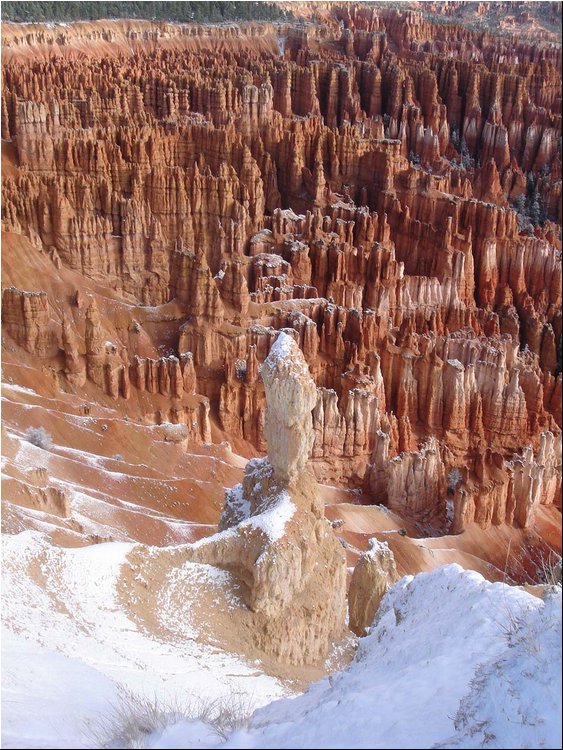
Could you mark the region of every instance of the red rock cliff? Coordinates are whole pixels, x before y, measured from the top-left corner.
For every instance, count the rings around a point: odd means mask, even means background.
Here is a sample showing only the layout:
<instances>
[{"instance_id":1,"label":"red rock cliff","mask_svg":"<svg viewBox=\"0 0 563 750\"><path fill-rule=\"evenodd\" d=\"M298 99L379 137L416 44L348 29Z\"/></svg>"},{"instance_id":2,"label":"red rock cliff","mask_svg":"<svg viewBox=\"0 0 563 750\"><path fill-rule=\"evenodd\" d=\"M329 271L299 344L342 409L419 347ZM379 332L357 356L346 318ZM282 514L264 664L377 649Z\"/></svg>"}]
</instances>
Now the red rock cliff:
<instances>
[{"instance_id":1,"label":"red rock cliff","mask_svg":"<svg viewBox=\"0 0 563 750\"><path fill-rule=\"evenodd\" d=\"M61 32L5 25L1 135L15 156L3 179L3 229L7 238L23 235L34 252L47 254L61 279L85 277L128 306L125 319L98 310L97 302L8 288L3 292L3 332L76 389L89 381L114 402L134 402L148 421L184 423L194 440L209 441L211 416L226 434L264 450L265 396L259 370L279 329L289 329L302 350L318 390L313 413L312 466L320 478L366 486L376 501L433 524L461 531L468 522L532 524L536 505L556 502L561 473L561 51L547 44L522 42L428 22L419 12L353 8L302 29L287 25L209 29L118 22L74 25Z\"/></svg>"}]
</instances>

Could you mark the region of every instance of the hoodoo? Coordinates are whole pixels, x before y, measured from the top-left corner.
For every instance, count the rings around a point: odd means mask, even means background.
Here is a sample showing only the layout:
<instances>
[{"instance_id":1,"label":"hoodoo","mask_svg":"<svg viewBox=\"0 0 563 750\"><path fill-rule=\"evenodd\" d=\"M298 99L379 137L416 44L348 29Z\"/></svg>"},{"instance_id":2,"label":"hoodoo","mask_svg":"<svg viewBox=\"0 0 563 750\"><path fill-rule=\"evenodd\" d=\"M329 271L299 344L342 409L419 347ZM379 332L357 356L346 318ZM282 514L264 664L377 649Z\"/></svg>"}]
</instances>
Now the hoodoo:
<instances>
[{"instance_id":1,"label":"hoodoo","mask_svg":"<svg viewBox=\"0 0 563 750\"><path fill-rule=\"evenodd\" d=\"M344 551L324 514L324 506L316 479L306 467L314 437L311 413L316 401L316 389L304 357L292 334L281 330L260 370L266 393L265 431L268 442L268 456L248 462L242 483L227 491L218 534L199 542L186 552L189 559L222 567L234 573L242 585L244 601L253 614L252 631L257 647L266 653L293 664L314 664L327 657L330 645L344 636L346 603L346 567Z\"/></svg>"},{"instance_id":2,"label":"hoodoo","mask_svg":"<svg viewBox=\"0 0 563 750\"><path fill-rule=\"evenodd\" d=\"M562 100L561 3L543 2L98 2L2 2L1 140L2 152L2 404L3 674L9 694L2 741L7 747L72 746L415 747L499 746L560 747L561 686L551 677L561 653L554 644L562 617L548 601L561 570L562 408ZM202 700L202 712L167 733L168 709L148 708L159 729L151 732L133 704L116 711L138 733L84 740L77 726L94 726L98 707L118 703L124 691L145 710L149 694L181 704ZM239 695L261 707L331 675L303 696L248 720L220 702ZM546 651L529 650L530 632Z\"/></svg>"}]
</instances>

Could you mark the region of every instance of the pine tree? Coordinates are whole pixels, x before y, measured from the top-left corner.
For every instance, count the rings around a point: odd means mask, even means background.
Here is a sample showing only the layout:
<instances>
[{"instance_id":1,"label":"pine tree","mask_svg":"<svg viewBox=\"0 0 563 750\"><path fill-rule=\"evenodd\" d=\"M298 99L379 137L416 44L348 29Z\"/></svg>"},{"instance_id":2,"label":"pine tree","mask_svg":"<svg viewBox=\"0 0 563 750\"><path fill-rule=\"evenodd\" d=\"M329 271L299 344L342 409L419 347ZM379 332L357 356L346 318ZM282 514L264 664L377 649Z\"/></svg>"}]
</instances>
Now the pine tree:
<instances>
[{"instance_id":1,"label":"pine tree","mask_svg":"<svg viewBox=\"0 0 563 750\"><path fill-rule=\"evenodd\" d=\"M461 145L461 159L462 165L464 169L468 170L472 169L474 165L474 161L470 153L469 149L465 140L466 139L462 137L460 147Z\"/></svg>"},{"instance_id":2,"label":"pine tree","mask_svg":"<svg viewBox=\"0 0 563 750\"><path fill-rule=\"evenodd\" d=\"M182 22L213 22L247 20L274 20L293 17L291 13L283 10L273 3L267 2L181 2L174 1L166 2L112 2L70 1L49 2L41 0L34 2L7 0L1 6L2 20L17 22L38 22L110 19L115 18L131 18L163 20Z\"/></svg>"},{"instance_id":3,"label":"pine tree","mask_svg":"<svg viewBox=\"0 0 563 750\"><path fill-rule=\"evenodd\" d=\"M528 214L533 226L538 226L541 221L542 206L541 208L541 197L537 188L534 191Z\"/></svg>"},{"instance_id":4,"label":"pine tree","mask_svg":"<svg viewBox=\"0 0 563 750\"><path fill-rule=\"evenodd\" d=\"M513 206L517 213L521 215L525 215L526 207L526 199L524 194L520 194L513 202Z\"/></svg>"}]
</instances>

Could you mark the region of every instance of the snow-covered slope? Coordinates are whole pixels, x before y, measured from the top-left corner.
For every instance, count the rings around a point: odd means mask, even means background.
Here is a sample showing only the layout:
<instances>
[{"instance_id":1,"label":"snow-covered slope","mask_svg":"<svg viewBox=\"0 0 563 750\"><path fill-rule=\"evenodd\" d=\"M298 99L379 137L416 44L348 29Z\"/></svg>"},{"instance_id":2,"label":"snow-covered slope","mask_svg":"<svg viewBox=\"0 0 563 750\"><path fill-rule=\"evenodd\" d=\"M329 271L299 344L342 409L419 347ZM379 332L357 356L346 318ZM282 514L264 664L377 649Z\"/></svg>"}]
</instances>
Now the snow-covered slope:
<instances>
[{"instance_id":1,"label":"snow-covered slope","mask_svg":"<svg viewBox=\"0 0 563 750\"><path fill-rule=\"evenodd\" d=\"M485 581L479 574L465 571L455 564L402 580L385 597L370 635L362 640L356 659L348 669L322 681L297 698L280 700L256 711L248 727L233 733L222 746L226 748L390 748L475 747L550 748L561 747L561 593L560 588L543 601L519 589ZM188 730L193 741L193 726L185 722L152 737L147 748L184 748ZM212 746L202 737L203 747Z\"/></svg>"},{"instance_id":2,"label":"snow-covered slope","mask_svg":"<svg viewBox=\"0 0 563 750\"><path fill-rule=\"evenodd\" d=\"M167 616L181 622L176 640L167 640L142 628L120 599L119 588L133 544L104 544L82 549L54 548L39 532L28 532L4 539L3 682L3 748L98 747L86 728L109 716L119 701L120 686L137 696L157 700L164 708L171 702L187 703L195 696L210 700L235 694L260 707L244 727L221 736L202 721L178 721L146 737L142 744L119 744L115 746L166 748L201 747L248 748L389 748L476 747L550 748L561 747L561 588L542 600L516 588L490 582L454 564L402 580L385 596L369 636L361 640L355 659L347 669L311 686L305 695L277 700L289 691L282 684L232 654L200 641L192 608L202 596L222 597L222 590L232 591L227 575L209 566L181 565L181 598L174 594L178 576L163 580L168 594L159 600Z\"/></svg>"},{"instance_id":3,"label":"snow-covered slope","mask_svg":"<svg viewBox=\"0 0 563 750\"><path fill-rule=\"evenodd\" d=\"M28 531L14 536L2 535L3 588L2 632L2 748L41 748L95 747L87 729L116 706L119 687L147 699L157 695L162 702L188 702L195 697L210 701L235 693L246 697L256 707L291 692L277 680L265 674L261 668L205 641L192 614L204 595L224 602L223 592L234 589L227 573L210 566L191 564L172 571L172 580L163 582L162 601L169 603L164 617L177 618L182 637L171 640L156 623L153 633L132 616L136 605L132 595L119 593L129 566L126 558L134 544L116 542L75 549L56 548L40 532ZM183 587L180 605L173 595L180 572Z\"/></svg>"}]
</instances>

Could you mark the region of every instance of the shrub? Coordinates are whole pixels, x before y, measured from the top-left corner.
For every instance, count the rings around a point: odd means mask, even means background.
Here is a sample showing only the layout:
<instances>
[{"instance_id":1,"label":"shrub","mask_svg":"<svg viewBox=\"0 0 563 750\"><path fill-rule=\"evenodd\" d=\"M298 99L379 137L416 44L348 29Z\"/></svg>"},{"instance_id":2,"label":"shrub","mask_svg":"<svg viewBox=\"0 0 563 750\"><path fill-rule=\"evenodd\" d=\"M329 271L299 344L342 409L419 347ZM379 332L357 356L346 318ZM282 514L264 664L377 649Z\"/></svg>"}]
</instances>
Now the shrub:
<instances>
[{"instance_id":1,"label":"shrub","mask_svg":"<svg viewBox=\"0 0 563 750\"><path fill-rule=\"evenodd\" d=\"M121 690L117 705L113 707L108 716L103 717L87 729L96 748L150 748L152 735L180 722L200 722L208 726L210 731L217 735L219 741L224 741L231 732L246 725L254 708L250 700L244 696L236 694L221 699L209 700L200 699L189 701L185 704L175 701L164 703L158 697L146 698Z\"/></svg>"},{"instance_id":2,"label":"shrub","mask_svg":"<svg viewBox=\"0 0 563 750\"><path fill-rule=\"evenodd\" d=\"M537 567L537 576L540 584L543 584L549 586L557 586L561 587L562 583L562 559L554 551L549 554L542 557Z\"/></svg>"},{"instance_id":3,"label":"shrub","mask_svg":"<svg viewBox=\"0 0 563 750\"><path fill-rule=\"evenodd\" d=\"M475 162L472 157L466 142L464 138L461 138L460 149L461 157L461 161L462 165L465 170L471 170L475 166Z\"/></svg>"},{"instance_id":4,"label":"shrub","mask_svg":"<svg viewBox=\"0 0 563 750\"><path fill-rule=\"evenodd\" d=\"M44 427L29 427L25 433L27 441L35 446L44 450L50 450L52 447L52 438L49 432Z\"/></svg>"},{"instance_id":5,"label":"shrub","mask_svg":"<svg viewBox=\"0 0 563 750\"><path fill-rule=\"evenodd\" d=\"M448 491L454 491L456 487L462 479L462 475L460 469L457 467L453 467L448 474L447 483Z\"/></svg>"},{"instance_id":6,"label":"shrub","mask_svg":"<svg viewBox=\"0 0 563 750\"><path fill-rule=\"evenodd\" d=\"M163 437L166 442L180 443L187 439L189 433L187 425L180 423L176 424L170 423L164 423L160 426L162 429Z\"/></svg>"}]
</instances>

